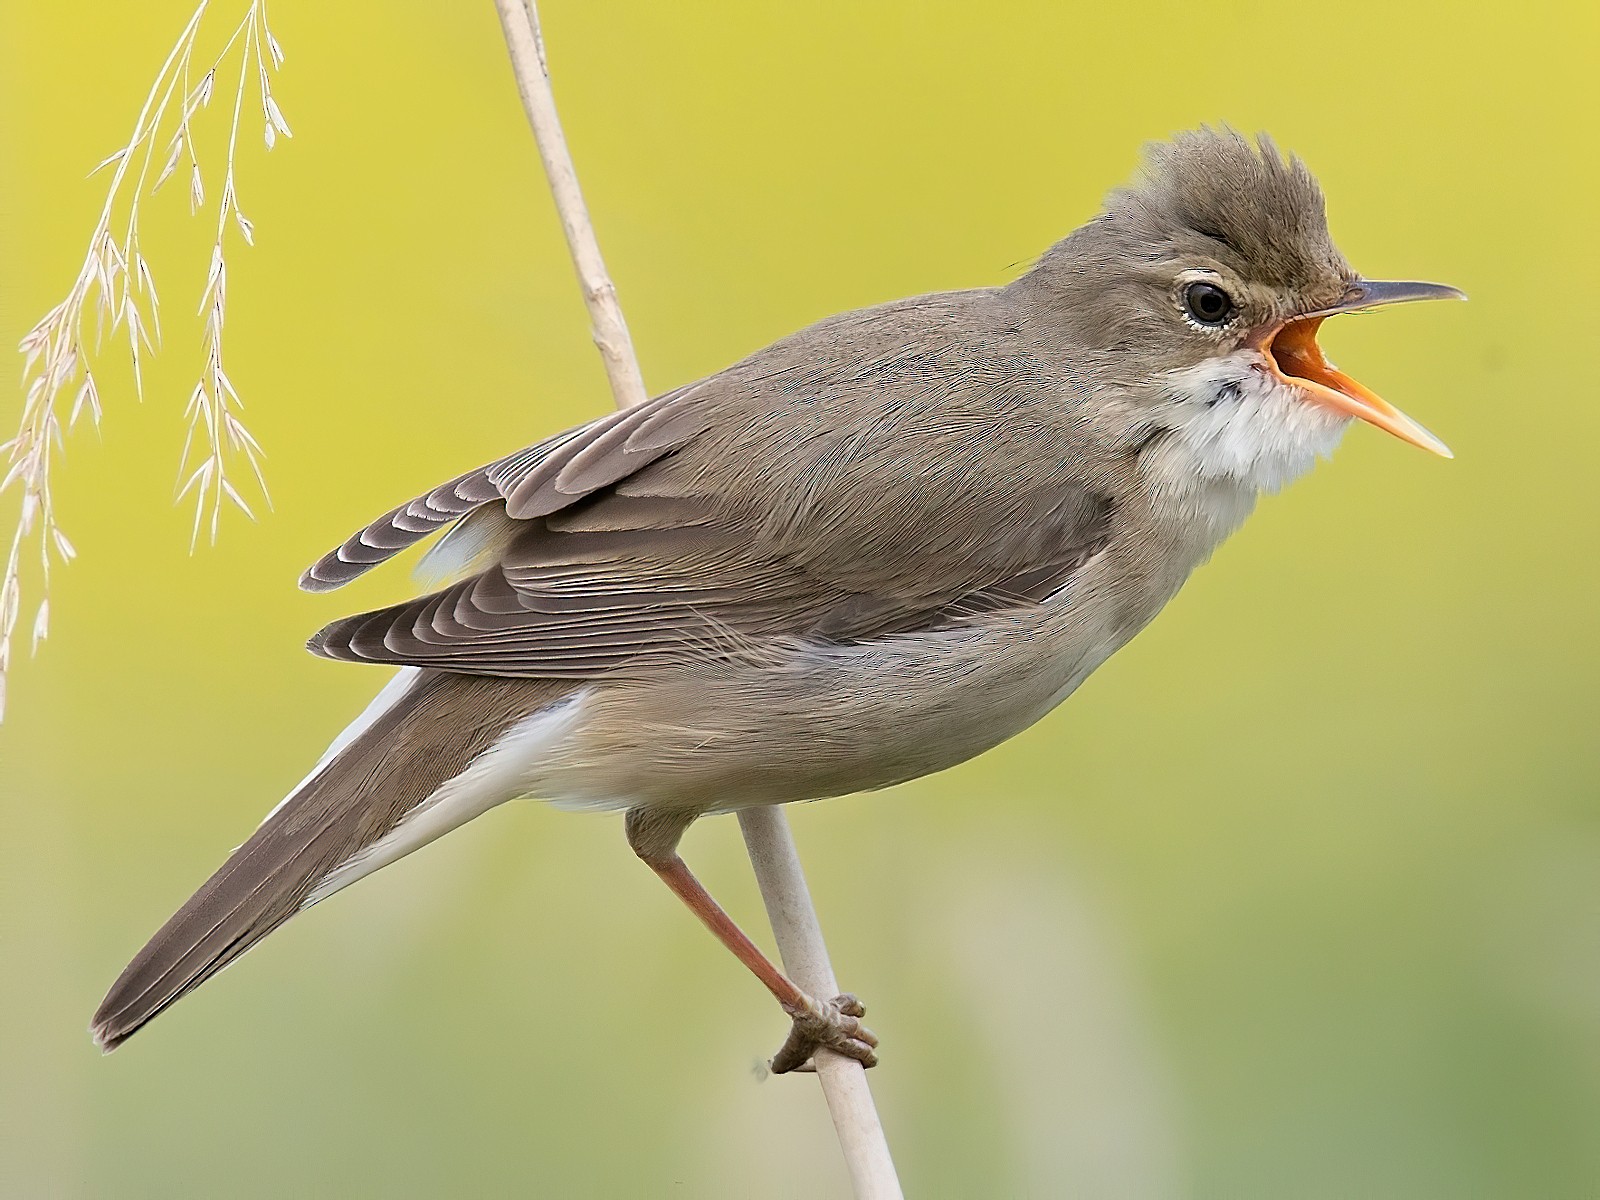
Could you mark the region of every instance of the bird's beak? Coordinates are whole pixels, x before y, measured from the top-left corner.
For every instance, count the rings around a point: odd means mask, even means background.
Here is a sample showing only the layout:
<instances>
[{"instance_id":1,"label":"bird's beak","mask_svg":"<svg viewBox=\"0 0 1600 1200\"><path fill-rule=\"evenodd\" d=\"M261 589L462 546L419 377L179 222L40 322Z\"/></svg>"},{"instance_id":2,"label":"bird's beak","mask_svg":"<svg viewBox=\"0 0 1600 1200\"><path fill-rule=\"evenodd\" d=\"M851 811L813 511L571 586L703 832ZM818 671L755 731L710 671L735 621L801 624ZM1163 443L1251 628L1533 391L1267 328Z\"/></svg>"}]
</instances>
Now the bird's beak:
<instances>
[{"instance_id":1,"label":"bird's beak","mask_svg":"<svg viewBox=\"0 0 1600 1200\"><path fill-rule=\"evenodd\" d=\"M1444 285L1420 282L1381 282L1357 281L1338 304L1297 317L1266 332L1258 344L1275 374L1284 382L1299 389L1311 401L1368 422L1416 446L1447 458L1454 457L1444 443L1415 421L1327 362L1316 341L1317 329L1328 316L1373 308L1381 305L1432 299L1467 299L1463 291Z\"/></svg>"}]
</instances>

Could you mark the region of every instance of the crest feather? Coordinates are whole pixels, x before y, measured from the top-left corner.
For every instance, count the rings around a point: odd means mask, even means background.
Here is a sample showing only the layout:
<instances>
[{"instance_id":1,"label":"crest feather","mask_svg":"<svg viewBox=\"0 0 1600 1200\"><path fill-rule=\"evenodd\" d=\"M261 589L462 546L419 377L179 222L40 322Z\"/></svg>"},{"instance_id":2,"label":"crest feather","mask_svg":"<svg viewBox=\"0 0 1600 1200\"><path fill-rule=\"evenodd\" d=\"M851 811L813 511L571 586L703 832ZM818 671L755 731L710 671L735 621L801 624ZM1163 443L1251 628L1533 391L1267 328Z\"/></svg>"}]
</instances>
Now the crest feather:
<instances>
[{"instance_id":1,"label":"crest feather","mask_svg":"<svg viewBox=\"0 0 1600 1200\"><path fill-rule=\"evenodd\" d=\"M1327 230L1324 196L1316 180L1300 158L1284 154L1265 133L1253 141L1230 128L1201 128L1146 147L1144 169L1135 183L1110 194L1104 216L1114 223L1133 223L1144 233L1169 241L1185 233L1196 234L1226 249L1256 280L1293 286L1348 271Z\"/></svg>"}]
</instances>

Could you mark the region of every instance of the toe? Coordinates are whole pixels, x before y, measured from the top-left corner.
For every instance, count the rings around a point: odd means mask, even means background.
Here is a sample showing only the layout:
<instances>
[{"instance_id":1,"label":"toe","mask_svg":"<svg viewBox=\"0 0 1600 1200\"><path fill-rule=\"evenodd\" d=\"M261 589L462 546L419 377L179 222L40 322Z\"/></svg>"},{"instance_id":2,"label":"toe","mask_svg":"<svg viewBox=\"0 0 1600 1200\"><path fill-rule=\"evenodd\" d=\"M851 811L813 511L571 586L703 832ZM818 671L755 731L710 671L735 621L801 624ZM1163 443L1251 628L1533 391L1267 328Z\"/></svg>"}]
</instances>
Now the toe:
<instances>
[{"instance_id":1,"label":"toe","mask_svg":"<svg viewBox=\"0 0 1600 1200\"><path fill-rule=\"evenodd\" d=\"M869 1069L877 1065L877 1058L873 1047L865 1042L857 1039L849 1039L832 1048L844 1055L860 1063L865 1068Z\"/></svg>"},{"instance_id":2,"label":"toe","mask_svg":"<svg viewBox=\"0 0 1600 1200\"><path fill-rule=\"evenodd\" d=\"M858 1004L856 1012L841 1010L831 1026L836 1036L829 1042L846 1039L860 1041L871 1047L877 1046L879 1038L859 1020L862 1010Z\"/></svg>"},{"instance_id":3,"label":"toe","mask_svg":"<svg viewBox=\"0 0 1600 1200\"><path fill-rule=\"evenodd\" d=\"M768 1063L769 1068L773 1074L777 1075L814 1069L809 1061L815 1048L815 1042L805 1041L791 1037Z\"/></svg>"},{"instance_id":4,"label":"toe","mask_svg":"<svg viewBox=\"0 0 1600 1200\"><path fill-rule=\"evenodd\" d=\"M844 993L834 998L833 1005L843 1015L857 1018L864 1017L866 1012L865 1007L856 995L852 993Z\"/></svg>"}]
</instances>

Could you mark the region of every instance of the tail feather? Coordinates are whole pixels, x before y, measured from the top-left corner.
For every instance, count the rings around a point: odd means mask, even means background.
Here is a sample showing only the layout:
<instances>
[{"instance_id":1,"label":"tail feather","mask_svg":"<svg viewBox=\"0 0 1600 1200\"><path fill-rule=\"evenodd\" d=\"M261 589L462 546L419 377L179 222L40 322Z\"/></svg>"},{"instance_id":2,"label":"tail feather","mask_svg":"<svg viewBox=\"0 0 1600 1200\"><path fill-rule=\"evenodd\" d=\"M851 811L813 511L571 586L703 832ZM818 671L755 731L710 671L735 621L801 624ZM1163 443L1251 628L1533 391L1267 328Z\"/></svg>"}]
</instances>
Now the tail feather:
<instances>
[{"instance_id":1,"label":"tail feather","mask_svg":"<svg viewBox=\"0 0 1600 1200\"><path fill-rule=\"evenodd\" d=\"M346 866L396 830L521 719L554 703L564 691L559 685L408 670L331 749L318 766L152 938L113 985L92 1020L91 1031L104 1050L112 1050L150 1020L234 960L303 908L338 888L326 886L336 874L339 887L364 873ZM426 837L406 839L403 854L511 795L509 790L462 809L458 821L430 820ZM399 856L391 850L372 867Z\"/></svg>"}]
</instances>

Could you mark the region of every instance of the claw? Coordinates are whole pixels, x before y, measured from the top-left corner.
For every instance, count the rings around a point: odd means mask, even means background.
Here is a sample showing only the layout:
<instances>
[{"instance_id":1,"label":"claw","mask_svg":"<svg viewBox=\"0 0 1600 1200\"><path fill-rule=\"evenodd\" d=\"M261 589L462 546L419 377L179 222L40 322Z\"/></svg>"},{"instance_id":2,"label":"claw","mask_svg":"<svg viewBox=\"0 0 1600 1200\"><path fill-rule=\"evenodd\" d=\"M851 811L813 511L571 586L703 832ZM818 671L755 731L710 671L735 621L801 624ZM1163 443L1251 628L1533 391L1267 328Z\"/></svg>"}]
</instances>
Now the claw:
<instances>
[{"instance_id":1,"label":"claw","mask_svg":"<svg viewBox=\"0 0 1600 1200\"><path fill-rule=\"evenodd\" d=\"M876 1064L875 1048L878 1044L878 1037L859 1020L865 1013L865 1007L856 996L846 993L822 1005L808 997L805 1006L790 1013L793 1023L789 1036L769 1065L774 1074L815 1070L813 1056L818 1048L826 1048L857 1061L868 1069Z\"/></svg>"}]
</instances>

